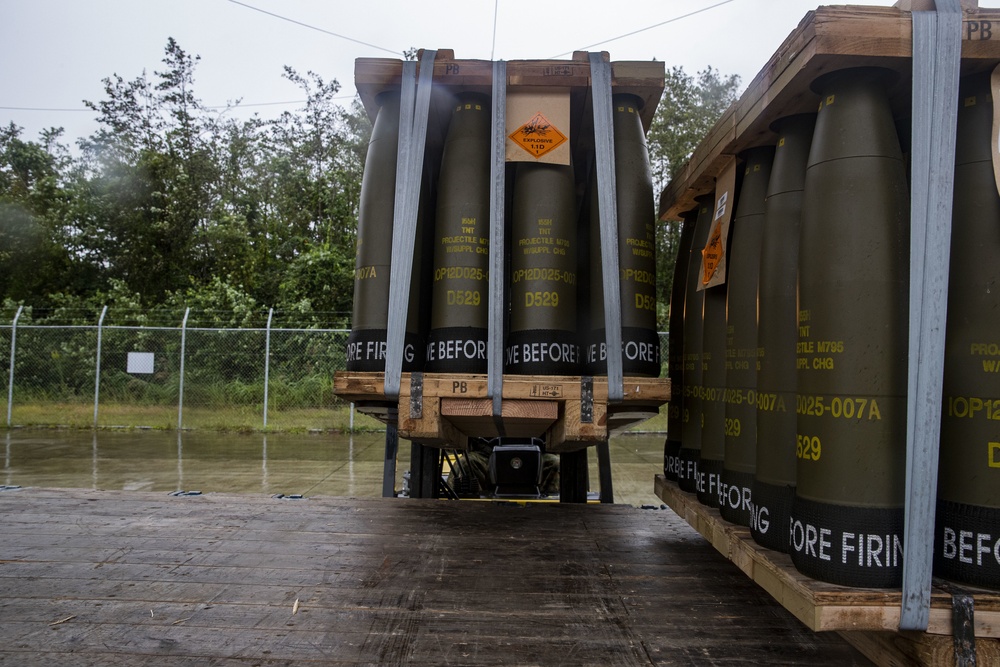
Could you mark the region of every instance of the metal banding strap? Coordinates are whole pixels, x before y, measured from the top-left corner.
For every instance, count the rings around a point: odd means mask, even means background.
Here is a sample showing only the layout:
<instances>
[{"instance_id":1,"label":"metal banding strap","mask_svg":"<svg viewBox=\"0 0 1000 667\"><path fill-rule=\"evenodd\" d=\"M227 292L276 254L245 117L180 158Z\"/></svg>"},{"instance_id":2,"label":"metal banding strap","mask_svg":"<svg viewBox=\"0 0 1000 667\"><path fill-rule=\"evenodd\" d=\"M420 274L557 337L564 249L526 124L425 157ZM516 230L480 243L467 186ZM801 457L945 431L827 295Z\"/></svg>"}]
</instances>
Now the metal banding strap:
<instances>
[{"instance_id":1,"label":"metal banding strap","mask_svg":"<svg viewBox=\"0 0 1000 667\"><path fill-rule=\"evenodd\" d=\"M392 267L390 277L384 387L385 397L395 400L399 395L409 294L422 173L424 149L426 138L434 63L436 51L428 50L423 53L420 65L419 82L414 92L417 64L411 60L403 63L397 172L394 206L392 247Z\"/></svg>"},{"instance_id":2,"label":"metal banding strap","mask_svg":"<svg viewBox=\"0 0 1000 667\"><path fill-rule=\"evenodd\" d=\"M932 583L938 588L951 595L952 607L952 625L953 647L956 667L975 667L977 663L975 632L974 607L974 597L970 592L948 581L937 579Z\"/></svg>"},{"instance_id":3,"label":"metal banding strap","mask_svg":"<svg viewBox=\"0 0 1000 667\"><path fill-rule=\"evenodd\" d=\"M911 184L910 302L904 555L900 630L927 630L929 618L940 424L951 229L959 73L961 53L961 11L958 0L936 0L937 11L913 11L912 173Z\"/></svg>"},{"instance_id":4,"label":"metal banding strap","mask_svg":"<svg viewBox=\"0 0 1000 667\"><path fill-rule=\"evenodd\" d=\"M581 394L580 398L581 402L580 410L581 418L581 423L593 424L593 376L581 376Z\"/></svg>"},{"instance_id":5,"label":"metal banding strap","mask_svg":"<svg viewBox=\"0 0 1000 667\"><path fill-rule=\"evenodd\" d=\"M397 335L401 347L404 339L409 290L404 288L404 283L409 283L410 273L404 274L396 261L402 257L404 219L407 209L409 170L416 87L416 62L406 61L402 67L399 126L398 130L397 169L394 198L393 235L392 243L389 299L387 322L387 344L383 389L387 398L394 399L398 397L402 360L402 349L398 355L394 354ZM400 296L404 305L401 312L398 303ZM414 237L416 222L414 218Z\"/></svg>"},{"instance_id":6,"label":"metal banding strap","mask_svg":"<svg viewBox=\"0 0 1000 667\"><path fill-rule=\"evenodd\" d=\"M410 419L422 419L422 402L423 372L412 372L410 378Z\"/></svg>"},{"instance_id":7,"label":"metal banding strap","mask_svg":"<svg viewBox=\"0 0 1000 667\"><path fill-rule=\"evenodd\" d=\"M493 64L492 79L491 187L490 204L491 215L490 224L488 324L488 395L492 398L493 416L501 430L503 425L499 422L502 410L504 272L505 164L506 62L497 60Z\"/></svg>"},{"instance_id":8,"label":"metal banding strap","mask_svg":"<svg viewBox=\"0 0 1000 667\"><path fill-rule=\"evenodd\" d=\"M607 360L608 392L608 402L620 402L624 399L623 380L621 296L620 287L617 223L617 207L611 88L611 65L604 61L600 52L590 52L589 57L590 62L595 134L596 159L600 221Z\"/></svg>"},{"instance_id":9,"label":"metal banding strap","mask_svg":"<svg viewBox=\"0 0 1000 667\"><path fill-rule=\"evenodd\" d=\"M974 614L974 599L972 595L966 592L953 592L952 600L953 618L953 642L956 667L974 667L976 663L976 648Z\"/></svg>"}]
</instances>

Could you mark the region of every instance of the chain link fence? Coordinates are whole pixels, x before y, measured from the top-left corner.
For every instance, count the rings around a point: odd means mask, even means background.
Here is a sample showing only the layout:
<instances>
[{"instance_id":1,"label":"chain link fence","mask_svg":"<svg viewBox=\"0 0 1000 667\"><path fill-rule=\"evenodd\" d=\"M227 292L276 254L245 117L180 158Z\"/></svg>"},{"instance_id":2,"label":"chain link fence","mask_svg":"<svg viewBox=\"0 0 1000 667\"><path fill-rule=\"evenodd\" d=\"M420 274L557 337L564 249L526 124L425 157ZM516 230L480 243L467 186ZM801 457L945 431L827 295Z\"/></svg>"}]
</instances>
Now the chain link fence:
<instances>
[{"instance_id":1,"label":"chain link fence","mask_svg":"<svg viewBox=\"0 0 1000 667\"><path fill-rule=\"evenodd\" d=\"M93 325L36 323L16 313L0 326L0 363L8 380L1 397L6 426L43 426L151 428L186 428L228 430L319 430L382 429L380 423L356 413L333 393L333 373L344 368L348 329L274 328L269 316L265 325L234 328L189 326L188 313L176 316L174 326L162 326L151 317L140 324L116 324L106 309ZM666 376L667 335L660 334L661 352Z\"/></svg>"}]
</instances>

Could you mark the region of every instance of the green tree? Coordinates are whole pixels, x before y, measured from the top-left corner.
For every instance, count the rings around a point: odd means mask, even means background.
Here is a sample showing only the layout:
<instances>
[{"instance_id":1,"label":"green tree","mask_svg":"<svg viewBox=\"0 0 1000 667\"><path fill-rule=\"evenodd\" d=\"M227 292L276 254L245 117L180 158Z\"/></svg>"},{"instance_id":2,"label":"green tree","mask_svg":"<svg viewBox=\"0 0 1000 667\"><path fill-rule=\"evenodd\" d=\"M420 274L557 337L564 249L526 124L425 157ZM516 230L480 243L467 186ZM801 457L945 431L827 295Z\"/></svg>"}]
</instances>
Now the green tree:
<instances>
[{"instance_id":1,"label":"green tree","mask_svg":"<svg viewBox=\"0 0 1000 667\"><path fill-rule=\"evenodd\" d=\"M38 301L49 291L84 289L92 277L87 265L72 254L68 237L61 221L73 201L64 175L72 162L66 147L60 143L61 128L42 131L39 142L23 140L21 128L11 124L0 129L0 296L28 302Z\"/></svg>"},{"instance_id":2,"label":"green tree","mask_svg":"<svg viewBox=\"0 0 1000 667\"><path fill-rule=\"evenodd\" d=\"M76 245L71 252L101 267L103 284L116 279L151 305L177 301L179 295L198 296L223 284L257 303L280 307L284 301L319 312L349 312L358 202L364 154L371 127L359 106L346 111L337 104L340 83L287 67L282 75L305 93L306 106L272 121L237 121L205 108L194 93L197 60L171 39L166 44L162 70L127 81L117 74L104 80L105 100L87 103L98 114L99 130L81 143L82 155L78 168L70 225Z\"/></svg>"},{"instance_id":3,"label":"green tree","mask_svg":"<svg viewBox=\"0 0 1000 667\"><path fill-rule=\"evenodd\" d=\"M279 220L269 224L267 181L270 177L268 166L270 149L266 123L257 117L244 121L226 119L217 121L210 147L216 174L209 222L199 235L206 253L211 255L204 264L211 269L211 278L219 278L246 291L265 303L274 303L269 294L261 289L261 273L268 262L260 258L267 250L271 239L284 233ZM203 284L207 281L200 277L195 282Z\"/></svg>"},{"instance_id":4,"label":"green tree","mask_svg":"<svg viewBox=\"0 0 1000 667\"><path fill-rule=\"evenodd\" d=\"M194 94L194 72L199 57L188 55L171 37L165 47L164 70L155 72L155 82L144 74L128 83L119 75L104 80L105 100L85 103L98 113L99 131L80 143L82 152L81 199L74 222L79 237L89 244L80 252L93 255L106 270L106 278L118 278L152 304L161 301L166 294L209 280L216 272L216 265L227 260L227 246L216 247L219 171L216 159L217 124Z\"/></svg>"},{"instance_id":5,"label":"green tree","mask_svg":"<svg viewBox=\"0 0 1000 667\"><path fill-rule=\"evenodd\" d=\"M667 70L664 91L649 131L648 142L655 193L661 192L687 161L697 146L723 114L736 99L740 86L740 77L736 75L723 76L711 66L691 77L680 66ZM676 221L657 224L657 291L659 295L658 326L662 332L668 329L668 308L674 268L680 239L681 223Z\"/></svg>"},{"instance_id":6,"label":"green tree","mask_svg":"<svg viewBox=\"0 0 1000 667\"><path fill-rule=\"evenodd\" d=\"M99 130L80 144L83 154L84 172L79 193L82 198L74 221L87 252L95 256L109 276L120 279L145 297L158 296L153 280L169 282L163 265L165 250L177 237L169 230L162 214L168 204L162 176L164 161L162 134L164 121L160 117L154 88L144 74L128 83L119 75L104 79L106 99L98 103L84 102L98 114Z\"/></svg>"},{"instance_id":7,"label":"green tree","mask_svg":"<svg viewBox=\"0 0 1000 667\"><path fill-rule=\"evenodd\" d=\"M656 190L661 191L690 157L693 151L722 115L736 99L741 83L739 75L723 76L711 66L693 76L687 75L682 67L673 67L666 72L665 87L648 135L651 164Z\"/></svg>"},{"instance_id":8,"label":"green tree","mask_svg":"<svg viewBox=\"0 0 1000 667\"><path fill-rule=\"evenodd\" d=\"M230 309L241 322L252 309L293 312L299 324L320 326L347 325L351 310L358 199L371 124L359 102L345 109L338 102L340 83L286 67L282 75L305 94L306 105L275 120L237 120L204 107L194 91L198 59L169 38L160 68L129 80L117 74L104 79L103 99L85 103L95 112L98 130L80 142L77 157L59 144L59 131L47 132L37 143L25 140L15 125L0 129L0 297L62 314L96 308L112 294L127 294L132 305L153 310L165 306L176 309L188 305L199 311Z\"/></svg>"},{"instance_id":9,"label":"green tree","mask_svg":"<svg viewBox=\"0 0 1000 667\"><path fill-rule=\"evenodd\" d=\"M340 85L336 80L326 81L313 72L302 75L286 66L285 77L306 93L306 106L299 113L285 113L269 127L272 152L269 164L269 212L285 229L281 245L271 248L266 261L281 270L266 270L266 287L274 302L298 304L299 309L306 301L313 311L326 313L343 324L343 314L351 312L354 254L364 150L371 127L355 107L347 113L335 101Z\"/></svg>"}]
</instances>

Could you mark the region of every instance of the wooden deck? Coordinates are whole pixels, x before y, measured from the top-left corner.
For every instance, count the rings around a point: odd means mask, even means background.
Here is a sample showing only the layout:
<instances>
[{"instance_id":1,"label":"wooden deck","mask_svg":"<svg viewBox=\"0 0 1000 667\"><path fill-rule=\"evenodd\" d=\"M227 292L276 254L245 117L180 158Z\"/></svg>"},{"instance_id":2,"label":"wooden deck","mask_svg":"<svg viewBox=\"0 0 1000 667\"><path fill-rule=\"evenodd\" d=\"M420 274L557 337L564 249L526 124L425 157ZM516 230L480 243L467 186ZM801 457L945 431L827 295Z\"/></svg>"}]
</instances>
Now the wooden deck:
<instances>
[{"instance_id":1,"label":"wooden deck","mask_svg":"<svg viewBox=\"0 0 1000 667\"><path fill-rule=\"evenodd\" d=\"M672 512L612 506L318 498L286 500L257 496L215 495L176 498L163 494L73 490L25 489L0 493L0 662L21 665L304 665L834 665L869 664L836 634L810 632Z\"/></svg>"}]
</instances>

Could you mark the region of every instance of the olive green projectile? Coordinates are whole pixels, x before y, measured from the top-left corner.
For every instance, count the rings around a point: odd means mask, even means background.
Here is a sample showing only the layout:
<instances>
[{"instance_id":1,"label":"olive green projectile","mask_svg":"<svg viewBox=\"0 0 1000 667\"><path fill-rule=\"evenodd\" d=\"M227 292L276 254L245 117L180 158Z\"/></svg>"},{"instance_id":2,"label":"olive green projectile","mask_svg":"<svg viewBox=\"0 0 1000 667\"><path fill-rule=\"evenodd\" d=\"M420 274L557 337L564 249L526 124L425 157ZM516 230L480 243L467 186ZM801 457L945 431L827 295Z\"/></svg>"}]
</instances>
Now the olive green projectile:
<instances>
[{"instance_id":1,"label":"olive green projectile","mask_svg":"<svg viewBox=\"0 0 1000 667\"><path fill-rule=\"evenodd\" d=\"M988 73L963 78L959 95L955 172L938 489L934 551L936 575L972 585L1000 589L1000 451L1000 261L1000 203L992 165L991 134L994 110Z\"/></svg>"},{"instance_id":2,"label":"olive green projectile","mask_svg":"<svg viewBox=\"0 0 1000 667\"><path fill-rule=\"evenodd\" d=\"M489 260L491 107L489 96L466 92L456 100L444 147L437 193L431 320L427 349L426 371L435 372L485 373L487 364Z\"/></svg>"},{"instance_id":3,"label":"olive green projectile","mask_svg":"<svg viewBox=\"0 0 1000 667\"><path fill-rule=\"evenodd\" d=\"M670 301L668 351L668 373L671 384L671 396L667 410L668 429L664 449L664 472L666 479L677 481L677 470L680 464L679 456L682 440L683 420L682 416L684 341L684 306L686 282L698 210L695 208L682 214L683 222L674 267Z\"/></svg>"},{"instance_id":4,"label":"olive green projectile","mask_svg":"<svg viewBox=\"0 0 1000 667\"><path fill-rule=\"evenodd\" d=\"M505 348L505 371L514 374L541 374L574 375L581 371L580 346L576 329L577 317L577 220L573 166L530 163L518 163L513 188L510 278L510 326Z\"/></svg>"},{"instance_id":5,"label":"olive green projectile","mask_svg":"<svg viewBox=\"0 0 1000 667\"><path fill-rule=\"evenodd\" d=\"M697 491L698 464L700 456L703 424L703 363L702 358L704 323L704 290L698 290L702 274L702 252L708 240L714 212L714 195L708 194L696 198L697 214L685 281L685 293L683 313L683 380L681 446L678 453L677 482L682 491L693 492Z\"/></svg>"},{"instance_id":6,"label":"olive green projectile","mask_svg":"<svg viewBox=\"0 0 1000 667\"><path fill-rule=\"evenodd\" d=\"M797 287L800 225L806 169L816 117L813 113L786 117L771 124L778 136L765 205L765 221L761 246L758 303L757 439L754 479L751 495L754 508L750 526L752 536L761 545L784 552L788 551L789 533L789 515L794 496L797 462L795 447L797 425L796 404Z\"/></svg>"},{"instance_id":7,"label":"olive green projectile","mask_svg":"<svg viewBox=\"0 0 1000 667\"><path fill-rule=\"evenodd\" d=\"M757 433L756 428L756 397L758 358L758 282L762 236L765 223L765 201L775 149L772 145L748 149L742 156L744 163L744 176L731 230L732 246L730 251L726 314L726 359L724 455L719 495L720 513L725 520L748 527L751 519L751 492L756 462Z\"/></svg>"},{"instance_id":8,"label":"olive green projectile","mask_svg":"<svg viewBox=\"0 0 1000 667\"><path fill-rule=\"evenodd\" d=\"M697 478L697 497L701 503L717 509L720 503L721 479L725 441L725 405L724 400L726 376L726 305L728 282L704 289L702 348L702 413L703 419ZM729 235L724 253L727 273L732 236Z\"/></svg>"},{"instance_id":9,"label":"olive green projectile","mask_svg":"<svg viewBox=\"0 0 1000 667\"><path fill-rule=\"evenodd\" d=\"M826 74L812 85L821 100L806 175L800 246L797 363L797 487L790 520L790 552L794 565L806 575L841 585L884 587L899 586L902 579L902 541L905 464L908 321L908 196L905 169L889 104L888 90L897 75L879 68L855 68Z\"/></svg>"},{"instance_id":10,"label":"olive green projectile","mask_svg":"<svg viewBox=\"0 0 1000 667\"><path fill-rule=\"evenodd\" d=\"M386 91L375 99L380 106L370 139L362 181L359 209L352 328L348 341L346 369L356 371L384 371L385 365L392 245L400 105L399 91ZM415 370L422 365L424 351L419 332L419 280L410 280L410 299L404 343L403 370ZM420 275L419 249L411 277ZM420 247L422 234L419 214L416 249Z\"/></svg>"},{"instance_id":11,"label":"olive green projectile","mask_svg":"<svg viewBox=\"0 0 1000 667\"><path fill-rule=\"evenodd\" d=\"M625 375L658 376L660 372L660 350L656 324L655 216L652 180L646 143L639 113L642 101L634 95L622 94L612 96L617 212L618 258L619 265L623 371ZM591 284L591 329L586 351L588 373L599 375L607 373L606 342L599 207L592 187L590 220Z\"/></svg>"}]
</instances>

